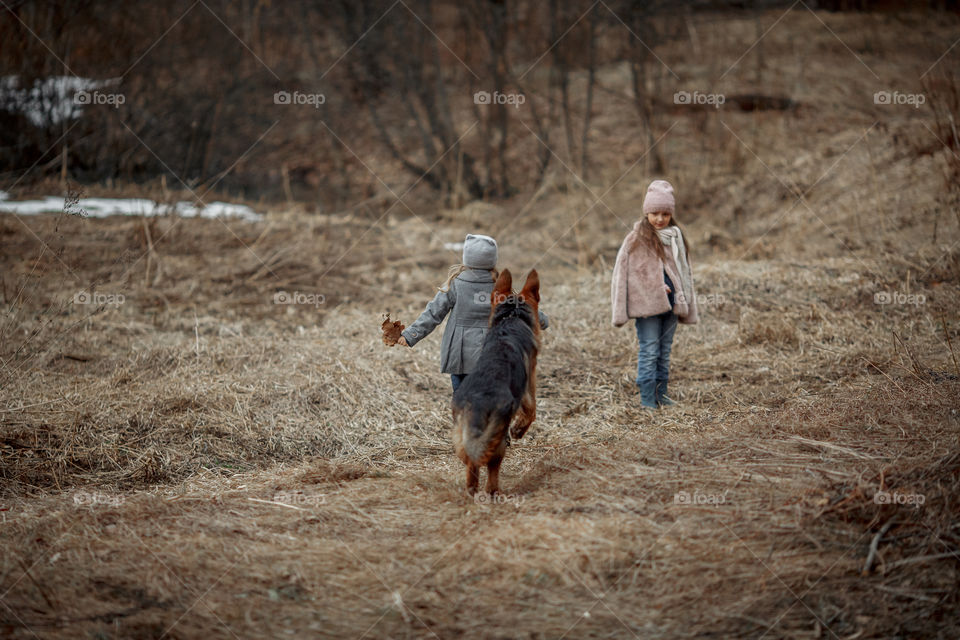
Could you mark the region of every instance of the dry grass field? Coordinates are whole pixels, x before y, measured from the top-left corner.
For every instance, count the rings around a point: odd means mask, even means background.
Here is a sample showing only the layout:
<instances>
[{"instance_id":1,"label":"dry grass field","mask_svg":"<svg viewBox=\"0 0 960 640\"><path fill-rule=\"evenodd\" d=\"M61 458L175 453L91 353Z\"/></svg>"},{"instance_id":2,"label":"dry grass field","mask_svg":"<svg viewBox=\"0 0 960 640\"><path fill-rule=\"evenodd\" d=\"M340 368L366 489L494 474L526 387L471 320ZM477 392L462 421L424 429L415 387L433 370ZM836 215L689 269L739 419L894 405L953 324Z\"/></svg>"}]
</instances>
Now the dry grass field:
<instances>
[{"instance_id":1,"label":"dry grass field","mask_svg":"<svg viewBox=\"0 0 960 640\"><path fill-rule=\"evenodd\" d=\"M954 638L960 636L960 219L947 182L951 152L934 144L930 111L872 103L877 89L911 90L952 27L874 16L815 14L797 7L762 41L772 85L800 103L792 112L685 111L663 97L663 143L701 299L701 324L678 329L671 370L680 406L653 413L642 411L633 382L636 352L632 328L610 326L609 281L613 259L650 179L623 133L632 106L611 106L598 116L595 148L602 170L583 186L558 164L550 187L503 202L447 210L418 192L380 217L360 212L318 214L291 207L269 211L262 222L0 215L3 310L0 338L0 636L16 638L446 638L464 636L499 638ZM439 373L439 331L412 350L382 346L378 330L382 312L411 323L459 255L445 247L470 231L488 232L500 240L500 267L541 272L542 309L551 317L538 366L538 420L504 460L499 500L469 498L449 437L450 380ZM682 42L660 53L686 77L715 78L741 54L756 25L748 20L699 24L697 47L717 53L701 68ZM612 93L625 88L622 68L600 74ZM278 292L297 293L305 304L277 304ZM717 90L737 91L740 70ZM93 305L75 301L77 292L93 293Z\"/></svg>"}]
</instances>

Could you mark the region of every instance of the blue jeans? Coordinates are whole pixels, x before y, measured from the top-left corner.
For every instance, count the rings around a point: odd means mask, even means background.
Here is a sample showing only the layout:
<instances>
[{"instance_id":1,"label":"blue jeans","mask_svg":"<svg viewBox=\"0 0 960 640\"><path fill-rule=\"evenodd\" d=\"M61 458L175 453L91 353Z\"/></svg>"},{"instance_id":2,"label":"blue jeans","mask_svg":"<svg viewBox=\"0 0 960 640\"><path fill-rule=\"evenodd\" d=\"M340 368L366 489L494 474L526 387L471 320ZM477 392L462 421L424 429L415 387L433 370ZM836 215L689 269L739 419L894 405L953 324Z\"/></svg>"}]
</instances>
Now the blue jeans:
<instances>
[{"instance_id":1,"label":"blue jeans","mask_svg":"<svg viewBox=\"0 0 960 640\"><path fill-rule=\"evenodd\" d=\"M664 390L669 378L669 363L674 335L678 322L677 317L671 310L660 315L635 319L636 329L639 346L638 361L638 370L636 382L641 392L643 406L657 406L657 388L660 384Z\"/></svg>"},{"instance_id":2,"label":"blue jeans","mask_svg":"<svg viewBox=\"0 0 960 640\"><path fill-rule=\"evenodd\" d=\"M451 374L451 379L454 393L460 385L468 374Z\"/></svg>"}]
</instances>

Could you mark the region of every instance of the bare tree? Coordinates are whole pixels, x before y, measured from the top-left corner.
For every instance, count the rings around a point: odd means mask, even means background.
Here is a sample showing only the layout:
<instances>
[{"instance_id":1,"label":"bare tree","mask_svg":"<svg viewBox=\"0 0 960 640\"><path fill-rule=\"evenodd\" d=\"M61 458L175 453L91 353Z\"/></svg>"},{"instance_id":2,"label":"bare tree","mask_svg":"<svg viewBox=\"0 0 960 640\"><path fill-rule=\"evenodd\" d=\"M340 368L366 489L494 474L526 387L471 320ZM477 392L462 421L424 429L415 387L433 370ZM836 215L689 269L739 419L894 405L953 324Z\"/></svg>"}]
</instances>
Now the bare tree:
<instances>
[{"instance_id":1,"label":"bare tree","mask_svg":"<svg viewBox=\"0 0 960 640\"><path fill-rule=\"evenodd\" d=\"M595 83L597 19L594 6L589 11L587 22L588 33L587 38L587 66L588 76L586 92L586 97L581 142L580 170L582 179L587 181L588 165L588 137L591 124L593 97Z\"/></svg>"},{"instance_id":2,"label":"bare tree","mask_svg":"<svg viewBox=\"0 0 960 640\"><path fill-rule=\"evenodd\" d=\"M560 103L563 121L568 161L572 161L575 151L572 120L570 109L569 80L570 73L569 56L569 49L560 45L561 36L566 37L566 28L562 32L560 27L565 21L565 14L558 0L550 0L550 7L549 12L551 53L553 64L551 71L551 82L560 90Z\"/></svg>"},{"instance_id":3,"label":"bare tree","mask_svg":"<svg viewBox=\"0 0 960 640\"><path fill-rule=\"evenodd\" d=\"M650 51L656 40L656 31L652 20L655 7L647 0L628 0L624 7L628 25L633 33L630 39L630 62L632 86L636 107L646 134L648 149L646 158L649 163L647 173L661 174L665 172L665 164L660 150L656 147L653 129L653 108L652 97L647 89L647 66L650 56Z\"/></svg>"},{"instance_id":4,"label":"bare tree","mask_svg":"<svg viewBox=\"0 0 960 640\"><path fill-rule=\"evenodd\" d=\"M462 148L447 93L448 78L441 62L437 39L420 20L429 25L433 15L433 0L424 0L409 3L416 16L398 9L390 21L384 20L375 24L382 9L369 0L358 2L343 0L339 6L341 19L348 41L357 43L343 62L348 72L341 80L347 88L356 90L384 147L409 173L438 191L451 195L455 188L454 181L459 174L468 193L473 197L482 197L487 189L474 169L475 159ZM396 123L398 106L412 127ZM363 35L374 28L382 32L373 37ZM453 169L458 161L461 168Z\"/></svg>"}]
</instances>

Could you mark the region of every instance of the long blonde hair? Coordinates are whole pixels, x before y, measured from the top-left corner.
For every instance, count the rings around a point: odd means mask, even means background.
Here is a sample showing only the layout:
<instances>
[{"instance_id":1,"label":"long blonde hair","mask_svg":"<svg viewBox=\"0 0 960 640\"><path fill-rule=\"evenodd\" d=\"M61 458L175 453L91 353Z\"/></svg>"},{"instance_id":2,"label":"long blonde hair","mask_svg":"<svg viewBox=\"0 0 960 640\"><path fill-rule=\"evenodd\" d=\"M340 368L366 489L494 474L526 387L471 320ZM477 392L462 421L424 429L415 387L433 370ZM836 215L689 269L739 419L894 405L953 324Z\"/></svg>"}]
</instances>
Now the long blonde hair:
<instances>
[{"instance_id":1,"label":"long blonde hair","mask_svg":"<svg viewBox=\"0 0 960 640\"><path fill-rule=\"evenodd\" d=\"M649 222L645 215L639 225L639 233L636 227L628 233L628 237L629 241L628 250L632 250L641 245L645 245L656 255L662 260L666 260L663 245L655 228ZM684 241L685 255L689 260L689 241L684 233ZM671 216L670 226L675 226L680 229L679 225L675 222Z\"/></svg>"},{"instance_id":2,"label":"long blonde hair","mask_svg":"<svg viewBox=\"0 0 960 640\"><path fill-rule=\"evenodd\" d=\"M438 289L441 291L449 291L452 281L465 271L473 268L463 264L455 264L450 267L444 284ZM495 268L489 269L494 281L498 279L499 275L499 271Z\"/></svg>"}]
</instances>

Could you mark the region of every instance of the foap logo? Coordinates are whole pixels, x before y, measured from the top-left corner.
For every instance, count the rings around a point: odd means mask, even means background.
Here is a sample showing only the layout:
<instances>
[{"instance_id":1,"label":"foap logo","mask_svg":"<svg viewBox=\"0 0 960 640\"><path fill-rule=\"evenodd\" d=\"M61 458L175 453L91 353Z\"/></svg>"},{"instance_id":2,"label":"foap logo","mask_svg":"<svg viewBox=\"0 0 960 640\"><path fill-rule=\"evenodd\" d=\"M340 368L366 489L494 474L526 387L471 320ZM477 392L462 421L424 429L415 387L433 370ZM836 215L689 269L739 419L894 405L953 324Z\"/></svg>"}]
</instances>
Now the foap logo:
<instances>
[{"instance_id":1,"label":"foap logo","mask_svg":"<svg viewBox=\"0 0 960 640\"><path fill-rule=\"evenodd\" d=\"M686 491L682 490L675 494L673 500L676 505L717 505L726 503L726 491L722 494L702 494L696 489L693 494Z\"/></svg>"},{"instance_id":2,"label":"foap logo","mask_svg":"<svg viewBox=\"0 0 960 640\"><path fill-rule=\"evenodd\" d=\"M326 500L326 496L322 494L307 495L300 492L286 491L288 492L278 492L274 494L272 498L274 502L291 506L303 508L310 508L319 506L325 504Z\"/></svg>"},{"instance_id":3,"label":"foap logo","mask_svg":"<svg viewBox=\"0 0 960 640\"><path fill-rule=\"evenodd\" d=\"M124 501L124 496L110 495L99 492L81 492L73 493L73 503L77 506L88 506L92 507L101 505L119 507Z\"/></svg>"},{"instance_id":4,"label":"foap logo","mask_svg":"<svg viewBox=\"0 0 960 640\"><path fill-rule=\"evenodd\" d=\"M476 105L488 105L492 104L507 105L511 105L518 108L527 101L524 94L512 93L502 93L496 90L492 93L483 90L475 92L473 98Z\"/></svg>"},{"instance_id":5,"label":"foap logo","mask_svg":"<svg viewBox=\"0 0 960 640\"><path fill-rule=\"evenodd\" d=\"M105 93L97 91L78 90L74 95L74 102L78 105L107 105L116 108L125 103L125 95L121 93Z\"/></svg>"},{"instance_id":6,"label":"foap logo","mask_svg":"<svg viewBox=\"0 0 960 640\"><path fill-rule=\"evenodd\" d=\"M898 91L879 91L874 94L874 104L879 105L909 105L918 108L926 102L926 98L924 94L912 94L902 93Z\"/></svg>"},{"instance_id":7,"label":"foap logo","mask_svg":"<svg viewBox=\"0 0 960 640\"><path fill-rule=\"evenodd\" d=\"M473 297L475 304L486 305L498 305L507 303L512 304L524 304L525 300L524 296L520 294L500 294L493 292L488 293L484 292L476 292Z\"/></svg>"},{"instance_id":8,"label":"foap logo","mask_svg":"<svg viewBox=\"0 0 960 640\"><path fill-rule=\"evenodd\" d=\"M314 293L308 293L296 291L292 292L281 291L274 293L273 300L274 304L287 305L311 305L318 307L325 303L325 295Z\"/></svg>"},{"instance_id":9,"label":"foap logo","mask_svg":"<svg viewBox=\"0 0 960 640\"><path fill-rule=\"evenodd\" d=\"M525 498L521 495L506 494L498 492L492 495L485 492L479 492L474 495L474 500L475 504L512 504L518 508L523 502Z\"/></svg>"},{"instance_id":10,"label":"foap logo","mask_svg":"<svg viewBox=\"0 0 960 640\"><path fill-rule=\"evenodd\" d=\"M502 294L494 293L492 299L493 305L510 304L525 304L525 297L521 294Z\"/></svg>"},{"instance_id":11,"label":"foap logo","mask_svg":"<svg viewBox=\"0 0 960 640\"><path fill-rule=\"evenodd\" d=\"M890 504L916 506L922 506L925 502L925 494L915 494L881 491L877 491L874 495L873 502L879 505Z\"/></svg>"},{"instance_id":12,"label":"foap logo","mask_svg":"<svg viewBox=\"0 0 960 640\"><path fill-rule=\"evenodd\" d=\"M923 294L905 294L901 292L893 291L894 292L884 291L874 293L874 303L880 305L905 305L920 306L925 304L927 297Z\"/></svg>"},{"instance_id":13,"label":"foap logo","mask_svg":"<svg viewBox=\"0 0 960 640\"><path fill-rule=\"evenodd\" d=\"M674 94L674 103L678 105L708 105L718 109L725 103L725 94L713 94L701 93L698 91L690 92L681 90Z\"/></svg>"},{"instance_id":14,"label":"foap logo","mask_svg":"<svg viewBox=\"0 0 960 640\"><path fill-rule=\"evenodd\" d=\"M705 293L696 293L696 300L698 307L719 306L723 306L726 302L726 298L723 294L717 293L703 294Z\"/></svg>"},{"instance_id":15,"label":"foap logo","mask_svg":"<svg viewBox=\"0 0 960 640\"><path fill-rule=\"evenodd\" d=\"M101 306L118 306L124 304L126 297L122 294L118 294L80 291L75 294L73 298L73 304L79 304Z\"/></svg>"},{"instance_id":16,"label":"foap logo","mask_svg":"<svg viewBox=\"0 0 960 640\"><path fill-rule=\"evenodd\" d=\"M274 94L274 104L283 105L309 105L317 109L326 102L325 95L321 93L304 93L295 90L292 93L287 91L279 91Z\"/></svg>"}]
</instances>

